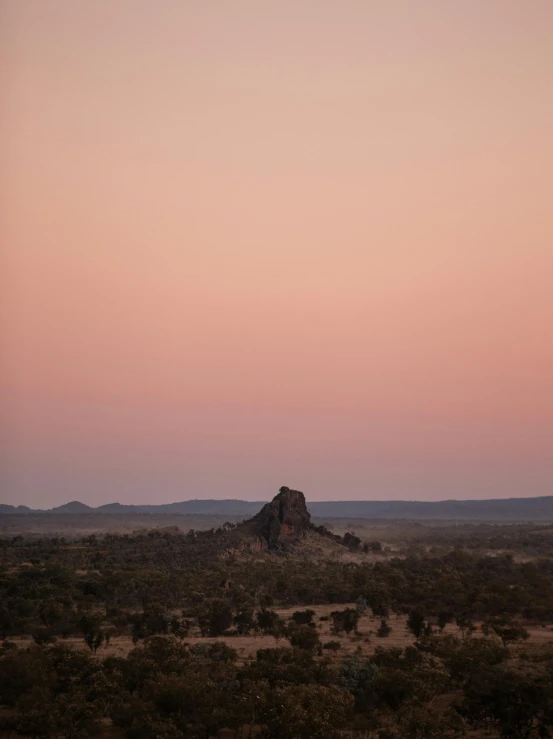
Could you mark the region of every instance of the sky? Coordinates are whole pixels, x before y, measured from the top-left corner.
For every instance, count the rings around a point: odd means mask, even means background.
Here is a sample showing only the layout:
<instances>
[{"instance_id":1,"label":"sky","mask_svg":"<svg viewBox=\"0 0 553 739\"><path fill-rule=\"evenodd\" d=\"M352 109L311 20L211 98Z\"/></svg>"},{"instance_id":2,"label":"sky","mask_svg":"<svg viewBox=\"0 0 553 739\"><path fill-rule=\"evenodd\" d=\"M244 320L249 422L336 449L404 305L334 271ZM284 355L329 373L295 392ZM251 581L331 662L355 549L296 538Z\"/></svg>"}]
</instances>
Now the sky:
<instances>
[{"instance_id":1,"label":"sky","mask_svg":"<svg viewBox=\"0 0 553 739\"><path fill-rule=\"evenodd\" d=\"M305 491L308 500L492 498L553 495L553 2L544 0L0 0L0 180L1 502L47 508L74 499L89 503L158 503L197 498L270 499L282 484Z\"/></svg>"}]
</instances>

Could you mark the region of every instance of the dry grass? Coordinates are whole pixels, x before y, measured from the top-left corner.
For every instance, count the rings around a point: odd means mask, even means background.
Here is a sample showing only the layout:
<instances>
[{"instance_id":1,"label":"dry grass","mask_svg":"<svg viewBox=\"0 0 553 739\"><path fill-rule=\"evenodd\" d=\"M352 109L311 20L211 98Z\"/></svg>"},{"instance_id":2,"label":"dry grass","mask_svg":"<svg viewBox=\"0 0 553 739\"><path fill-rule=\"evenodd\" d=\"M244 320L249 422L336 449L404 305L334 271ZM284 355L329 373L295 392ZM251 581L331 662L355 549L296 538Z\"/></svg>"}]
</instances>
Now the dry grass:
<instances>
[{"instance_id":1,"label":"dry grass","mask_svg":"<svg viewBox=\"0 0 553 739\"><path fill-rule=\"evenodd\" d=\"M392 630L388 637L382 638L375 635L381 621L369 615L362 616L359 621L358 634L333 634L331 630L332 621L320 621L321 617L329 616L332 611L354 606L354 604L328 604L315 606L297 606L275 610L287 622L295 611L309 608L315 612L314 620L321 642L339 641L342 647L336 652L324 650L325 655L337 660L348 654L356 653L368 657L374 653L376 647L404 647L414 644L414 638L406 624L406 617L393 615L387 621ZM273 637L260 634L253 634L246 636L203 637L198 634L192 634L183 641L191 645L215 642L223 642L237 651L241 662L252 660L259 649L279 647L289 648L289 642L285 639L277 640ZM530 638L513 649L537 654L544 649L553 649L553 626L526 626ZM129 636L117 636L111 638L109 645L98 650L98 657L113 656L126 657L135 646ZM57 642L79 649L87 649L82 639L77 637L64 638ZM29 646L32 642L31 637L14 637L13 641L21 647ZM448 624L444 632L461 636L461 632L454 624ZM473 636L480 636L481 632L477 630Z\"/></svg>"}]
</instances>

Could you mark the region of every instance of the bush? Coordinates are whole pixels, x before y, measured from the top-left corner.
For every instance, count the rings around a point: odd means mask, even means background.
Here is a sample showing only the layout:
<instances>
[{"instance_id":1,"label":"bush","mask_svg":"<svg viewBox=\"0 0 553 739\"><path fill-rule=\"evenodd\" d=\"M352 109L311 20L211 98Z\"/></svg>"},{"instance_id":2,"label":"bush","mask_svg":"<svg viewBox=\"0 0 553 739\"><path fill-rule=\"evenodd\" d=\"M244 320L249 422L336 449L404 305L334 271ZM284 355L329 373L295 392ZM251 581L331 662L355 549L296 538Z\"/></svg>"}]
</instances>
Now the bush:
<instances>
[{"instance_id":1,"label":"bush","mask_svg":"<svg viewBox=\"0 0 553 739\"><path fill-rule=\"evenodd\" d=\"M287 635L290 642L291 646L310 651L316 648L320 643L317 631L304 624L300 625L292 624L287 628Z\"/></svg>"},{"instance_id":2,"label":"bush","mask_svg":"<svg viewBox=\"0 0 553 739\"><path fill-rule=\"evenodd\" d=\"M33 640L38 646L42 646L56 642L56 638L53 634L52 630L47 627L38 627L32 634Z\"/></svg>"},{"instance_id":3,"label":"bush","mask_svg":"<svg viewBox=\"0 0 553 739\"><path fill-rule=\"evenodd\" d=\"M351 608L347 608L341 611L335 611L331 613L332 621L333 619L333 633L339 633L344 630L348 635L352 630L356 632L359 618L359 614L356 609Z\"/></svg>"},{"instance_id":4,"label":"bush","mask_svg":"<svg viewBox=\"0 0 553 739\"><path fill-rule=\"evenodd\" d=\"M382 619L381 622L380 626L377 631L376 634L378 637L383 638L388 637L392 630L392 629L388 624L385 619Z\"/></svg>"},{"instance_id":5,"label":"bush","mask_svg":"<svg viewBox=\"0 0 553 739\"><path fill-rule=\"evenodd\" d=\"M310 624L312 623L315 612L310 609L306 609L306 610L294 612L291 618L297 625Z\"/></svg>"},{"instance_id":6,"label":"bush","mask_svg":"<svg viewBox=\"0 0 553 739\"><path fill-rule=\"evenodd\" d=\"M232 624L232 609L230 605L225 599L215 598L206 601L198 609L197 615L198 621L202 634L213 637L223 634Z\"/></svg>"}]
</instances>

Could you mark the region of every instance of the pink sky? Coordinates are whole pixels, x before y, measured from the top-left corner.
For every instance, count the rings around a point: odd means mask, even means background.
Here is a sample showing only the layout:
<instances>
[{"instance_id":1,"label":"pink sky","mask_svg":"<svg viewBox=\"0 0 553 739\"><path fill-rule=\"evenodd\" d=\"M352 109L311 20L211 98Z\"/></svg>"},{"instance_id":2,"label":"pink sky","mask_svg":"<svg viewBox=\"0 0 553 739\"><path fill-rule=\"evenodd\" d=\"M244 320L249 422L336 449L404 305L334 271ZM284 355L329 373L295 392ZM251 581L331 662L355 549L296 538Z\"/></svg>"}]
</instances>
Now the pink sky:
<instances>
[{"instance_id":1,"label":"pink sky","mask_svg":"<svg viewBox=\"0 0 553 739\"><path fill-rule=\"evenodd\" d=\"M266 499L283 484L306 491L308 499L428 499L553 495L553 2L547 0L130 0L1 0L1 162L2 502L47 507L76 498L88 503L155 503L198 497Z\"/></svg>"}]
</instances>

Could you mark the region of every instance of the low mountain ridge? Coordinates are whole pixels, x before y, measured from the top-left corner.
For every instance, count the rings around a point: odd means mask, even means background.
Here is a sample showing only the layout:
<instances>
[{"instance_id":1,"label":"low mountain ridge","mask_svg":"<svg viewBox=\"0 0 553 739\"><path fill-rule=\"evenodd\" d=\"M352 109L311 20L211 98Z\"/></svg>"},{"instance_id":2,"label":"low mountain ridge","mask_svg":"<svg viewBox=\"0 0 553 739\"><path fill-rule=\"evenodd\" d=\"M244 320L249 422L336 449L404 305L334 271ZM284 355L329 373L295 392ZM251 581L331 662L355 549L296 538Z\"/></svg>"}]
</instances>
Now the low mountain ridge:
<instances>
[{"instance_id":1,"label":"low mountain ridge","mask_svg":"<svg viewBox=\"0 0 553 739\"><path fill-rule=\"evenodd\" d=\"M353 518L415 520L512 521L553 522L553 496L542 497L476 500L408 501L316 501L309 504L311 515L316 518ZM133 513L222 515L252 517L258 513L265 501L246 501L235 499L194 499L175 503L155 505L128 505L113 503L94 508L76 501L48 510L34 510L26 506L0 505L0 515L57 514L86 514L121 515Z\"/></svg>"},{"instance_id":2,"label":"low mountain ridge","mask_svg":"<svg viewBox=\"0 0 553 739\"><path fill-rule=\"evenodd\" d=\"M0 514L21 514L34 513L38 511L34 511L28 507L23 505L15 506L7 504L0 504Z\"/></svg>"}]
</instances>

